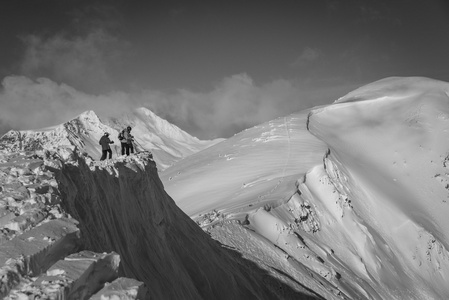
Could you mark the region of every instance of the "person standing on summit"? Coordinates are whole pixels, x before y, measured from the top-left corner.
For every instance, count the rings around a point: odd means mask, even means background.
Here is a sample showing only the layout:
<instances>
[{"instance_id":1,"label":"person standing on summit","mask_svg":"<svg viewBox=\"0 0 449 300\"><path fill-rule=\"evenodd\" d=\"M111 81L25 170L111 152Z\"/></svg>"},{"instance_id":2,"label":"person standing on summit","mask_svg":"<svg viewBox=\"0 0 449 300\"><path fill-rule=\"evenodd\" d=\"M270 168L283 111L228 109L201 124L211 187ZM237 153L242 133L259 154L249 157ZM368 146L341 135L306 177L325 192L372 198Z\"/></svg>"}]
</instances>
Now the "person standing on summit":
<instances>
[{"instance_id":1,"label":"person standing on summit","mask_svg":"<svg viewBox=\"0 0 449 300\"><path fill-rule=\"evenodd\" d=\"M131 154L134 153L133 141L133 137L131 134L131 129L133 129L129 126L128 126L125 131L124 134L124 138L126 142L126 154L128 157L131 151Z\"/></svg>"},{"instance_id":2,"label":"person standing on summit","mask_svg":"<svg viewBox=\"0 0 449 300\"><path fill-rule=\"evenodd\" d=\"M103 136L101 138L99 142L99 143L102 147L102 155L100 159L102 161L106 159L108 152L109 154L109 159L112 159L112 151L109 145L115 142L109 139L109 133L107 132L105 132Z\"/></svg>"},{"instance_id":3,"label":"person standing on summit","mask_svg":"<svg viewBox=\"0 0 449 300\"><path fill-rule=\"evenodd\" d=\"M124 129L119 133L118 138L120 140L121 146L121 155L125 155L127 147L127 142L124 136L124 134L127 129L126 128Z\"/></svg>"}]
</instances>

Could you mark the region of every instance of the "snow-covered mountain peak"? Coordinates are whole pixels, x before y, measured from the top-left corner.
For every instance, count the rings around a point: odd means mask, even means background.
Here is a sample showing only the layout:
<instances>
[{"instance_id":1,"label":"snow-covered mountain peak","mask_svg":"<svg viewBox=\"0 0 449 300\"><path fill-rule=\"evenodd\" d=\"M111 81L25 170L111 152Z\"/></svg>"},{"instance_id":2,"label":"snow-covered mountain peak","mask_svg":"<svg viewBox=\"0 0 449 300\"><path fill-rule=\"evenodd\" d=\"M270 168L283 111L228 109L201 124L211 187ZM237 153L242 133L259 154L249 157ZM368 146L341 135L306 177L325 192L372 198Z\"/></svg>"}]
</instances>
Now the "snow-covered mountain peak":
<instances>
[{"instance_id":1,"label":"snow-covered mountain peak","mask_svg":"<svg viewBox=\"0 0 449 300\"><path fill-rule=\"evenodd\" d=\"M423 78L388 78L363 87L347 95L339 103L313 111L309 119L309 131L326 143L330 150L325 160L325 168L319 176L312 172L307 185L315 194L314 198L327 206L332 195L323 191L317 193L318 181L326 178L335 187L334 194L344 196L336 199L336 203L341 203L340 210L353 217L335 217L338 226L354 235L368 236L370 240L350 239L345 243L364 261L363 277L375 276L383 286L376 289L389 293L390 298L412 298L443 299L449 296L445 278L449 275L449 222L447 216L449 212L449 172L444 162L449 156L449 103L448 99L449 83ZM399 293L392 289L386 288L384 278L396 278L395 286L408 287Z\"/></svg>"},{"instance_id":2,"label":"snow-covered mountain peak","mask_svg":"<svg viewBox=\"0 0 449 300\"><path fill-rule=\"evenodd\" d=\"M94 111L90 110L82 113L74 119L77 119L83 122L83 123L87 123L93 125L97 125L101 124L100 118L98 116Z\"/></svg>"},{"instance_id":3,"label":"snow-covered mountain peak","mask_svg":"<svg viewBox=\"0 0 449 300\"><path fill-rule=\"evenodd\" d=\"M359 101L388 99L392 100L397 99L404 99L423 98L423 95L427 94L427 98L431 94L435 95L440 93L449 94L449 83L428 78L422 77L388 77L363 86L349 93L335 101L334 103L341 103Z\"/></svg>"},{"instance_id":4,"label":"snow-covered mountain peak","mask_svg":"<svg viewBox=\"0 0 449 300\"><path fill-rule=\"evenodd\" d=\"M303 277L305 268L314 274L309 286L316 292L324 282L325 290L321 295L326 299L337 297L352 299L448 299L449 253L449 166L449 83L426 78L414 77L410 78L387 78L362 87L346 95L332 104L297 113L261 124L236 135L221 143L196 154L161 173L164 186L179 206L221 242L259 260L266 261L288 259L283 271L295 278ZM283 250L276 260L270 249L273 245ZM257 255L250 243L260 237ZM247 231L250 238L242 238ZM242 226L230 225L234 221ZM319 283L312 281L320 277ZM333 295L325 294L333 290Z\"/></svg>"},{"instance_id":5,"label":"snow-covered mountain peak","mask_svg":"<svg viewBox=\"0 0 449 300\"><path fill-rule=\"evenodd\" d=\"M185 140L186 142L196 140L194 141L200 142L197 138L192 136L179 128L175 125L160 117L147 108L142 107L136 109L137 115L145 116L148 121L148 124L152 125L152 129L156 132L169 138L181 141Z\"/></svg>"},{"instance_id":6,"label":"snow-covered mountain peak","mask_svg":"<svg viewBox=\"0 0 449 300\"><path fill-rule=\"evenodd\" d=\"M179 160L189 155L216 143L221 140L209 141L201 141L185 132L176 126L159 117L146 108L139 108L116 118L105 117L101 118L91 109L62 124L41 129L16 131L12 130L3 136L0 141L8 144L8 148L14 151L20 149L24 150L53 149L63 146L74 146L96 159L101 156L101 147L98 142L106 131L110 134L110 139L115 142L111 145L114 156L121 156L121 143L118 139L118 132L131 125L135 143L134 147L136 152L144 150L153 152L154 158L158 165L159 170L163 170Z\"/></svg>"}]
</instances>

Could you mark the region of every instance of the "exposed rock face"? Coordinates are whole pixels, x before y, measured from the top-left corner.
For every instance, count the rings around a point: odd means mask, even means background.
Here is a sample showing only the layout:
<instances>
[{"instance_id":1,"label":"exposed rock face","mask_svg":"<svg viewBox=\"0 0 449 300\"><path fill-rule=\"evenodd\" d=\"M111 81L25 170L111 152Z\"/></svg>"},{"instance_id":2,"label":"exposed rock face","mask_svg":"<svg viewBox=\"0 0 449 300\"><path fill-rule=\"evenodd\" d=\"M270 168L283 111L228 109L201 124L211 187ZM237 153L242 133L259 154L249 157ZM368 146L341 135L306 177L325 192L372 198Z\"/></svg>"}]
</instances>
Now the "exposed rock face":
<instances>
[{"instance_id":1,"label":"exposed rock face","mask_svg":"<svg viewBox=\"0 0 449 300\"><path fill-rule=\"evenodd\" d=\"M121 274L144 282L149 287L147 296L156 299L253 299L304 298L305 296L283 286L257 269L249 269L248 263L223 248L199 228L195 222L182 212L165 192L149 153L140 154L107 162L92 162L89 167L83 158L76 155L63 164L57 176L63 208L80 222L79 226L85 248L98 252L117 252L121 258Z\"/></svg>"},{"instance_id":2,"label":"exposed rock face","mask_svg":"<svg viewBox=\"0 0 449 300\"><path fill-rule=\"evenodd\" d=\"M131 279L117 278L120 259L118 253L96 253L89 251L82 251L81 246L80 232L77 226L78 222L63 211L60 206L61 200L54 174L55 167L60 168L62 162L54 158L60 156L50 152L11 151L0 149L0 299L87 299L104 287L106 283L115 280L126 281ZM133 291L136 297L131 294L128 299L135 299L144 288L143 283L136 282ZM61 149L63 156L71 154L71 149ZM109 295L122 292L108 291Z\"/></svg>"}]
</instances>

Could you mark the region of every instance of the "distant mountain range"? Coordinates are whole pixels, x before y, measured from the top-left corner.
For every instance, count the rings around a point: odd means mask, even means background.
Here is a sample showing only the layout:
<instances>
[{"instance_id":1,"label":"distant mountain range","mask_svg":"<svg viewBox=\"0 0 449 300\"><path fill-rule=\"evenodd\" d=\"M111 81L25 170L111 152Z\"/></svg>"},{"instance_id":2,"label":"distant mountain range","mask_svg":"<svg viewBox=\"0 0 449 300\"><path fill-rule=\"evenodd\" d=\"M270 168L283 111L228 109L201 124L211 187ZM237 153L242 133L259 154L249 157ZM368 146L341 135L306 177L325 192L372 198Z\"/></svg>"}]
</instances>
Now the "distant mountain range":
<instances>
[{"instance_id":1,"label":"distant mountain range","mask_svg":"<svg viewBox=\"0 0 449 300\"><path fill-rule=\"evenodd\" d=\"M121 146L118 137L119 132L128 126L132 127L132 134L135 140L135 151L151 150L160 172L176 162L190 155L219 142L224 139L202 140L192 136L178 127L159 117L148 109L141 107L115 118L101 118L93 111L86 111L75 118L65 123L47 128L17 131L12 129L0 138L0 145L4 144L13 151L22 150L32 151L39 149L52 149L62 146L76 146L81 152L85 152L94 159L99 159L101 155L101 147L98 142L105 132L110 133L110 139L115 142L111 146L114 157L121 155Z\"/></svg>"}]
</instances>

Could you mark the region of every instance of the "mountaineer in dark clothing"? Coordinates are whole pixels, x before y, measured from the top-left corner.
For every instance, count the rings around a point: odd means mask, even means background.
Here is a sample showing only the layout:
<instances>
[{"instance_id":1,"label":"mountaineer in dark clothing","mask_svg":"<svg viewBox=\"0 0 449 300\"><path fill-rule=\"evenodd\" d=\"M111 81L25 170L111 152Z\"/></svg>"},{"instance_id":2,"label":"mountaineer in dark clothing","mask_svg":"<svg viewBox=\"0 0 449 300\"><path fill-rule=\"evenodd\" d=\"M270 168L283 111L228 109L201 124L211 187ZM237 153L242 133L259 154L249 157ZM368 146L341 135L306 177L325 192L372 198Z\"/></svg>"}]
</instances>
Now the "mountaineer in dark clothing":
<instances>
[{"instance_id":1,"label":"mountaineer in dark clothing","mask_svg":"<svg viewBox=\"0 0 449 300\"><path fill-rule=\"evenodd\" d=\"M118 138L120 140L121 146L121 155L125 155L127 147L127 142L124 136L124 134L127 129L126 128L124 129L119 133Z\"/></svg>"},{"instance_id":2,"label":"mountaineer in dark clothing","mask_svg":"<svg viewBox=\"0 0 449 300\"><path fill-rule=\"evenodd\" d=\"M124 132L124 138L126 142L126 155L128 155L134 153L133 141L134 141L133 137L130 132L131 132L131 128L129 125L126 130Z\"/></svg>"},{"instance_id":3,"label":"mountaineer in dark clothing","mask_svg":"<svg viewBox=\"0 0 449 300\"><path fill-rule=\"evenodd\" d=\"M109 159L112 159L112 151L110 147L110 143L115 143L109 139L109 133L107 132L105 132L103 136L101 138L99 142L99 143L102 147L102 155L100 159L101 161L106 159L107 157L107 153L109 153Z\"/></svg>"}]
</instances>

